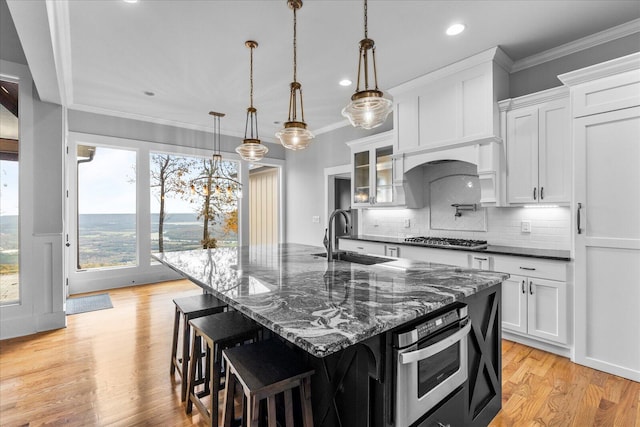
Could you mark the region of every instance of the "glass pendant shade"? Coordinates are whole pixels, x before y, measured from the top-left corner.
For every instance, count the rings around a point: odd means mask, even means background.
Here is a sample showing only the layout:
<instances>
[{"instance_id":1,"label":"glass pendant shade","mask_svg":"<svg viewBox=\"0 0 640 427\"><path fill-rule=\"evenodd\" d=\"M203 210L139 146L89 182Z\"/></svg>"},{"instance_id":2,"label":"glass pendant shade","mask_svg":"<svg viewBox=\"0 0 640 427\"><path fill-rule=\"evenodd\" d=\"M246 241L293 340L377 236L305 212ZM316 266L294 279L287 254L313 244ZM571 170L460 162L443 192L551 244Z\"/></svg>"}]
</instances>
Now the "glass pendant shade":
<instances>
[{"instance_id":1,"label":"glass pendant shade","mask_svg":"<svg viewBox=\"0 0 640 427\"><path fill-rule=\"evenodd\" d=\"M245 128L245 136L241 145L234 150L240 155L243 160L253 162L257 162L263 159L264 155L269 151L267 147L261 143L258 135L257 118L257 109L253 107L253 51L259 44L254 41L250 40L245 42L245 46L249 47L251 52L250 59L250 107L247 108L247 112Z\"/></svg>"},{"instance_id":2,"label":"glass pendant shade","mask_svg":"<svg viewBox=\"0 0 640 427\"><path fill-rule=\"evenodd\" d=\"M351 102L342 111L342 115L348 119L352 126L367 129L372 129L384 123L387 117L392 110L392 102L388 99L383 97L382 91L376 90L370 90L358 92L352 96Z\"/></svg>"},{"instance_id":3,"label":"glass pendant shade","mask_svg":"<svg viewBox=\"0 0 640 427\"><path fill-rule=\"evenodd\" d=\"M286 122L283 129L276 133L276 137L280 139L281 143L285 148L293 150L299 150L307 148L315 136L306 128L306 124L302 122Z\"/></svg>"},{"instance_id":4,"label":"glass pendant shade","mask_svg":"<svg viewBox=\"0 0 640 427\"><path fill-rule=\"evenodd\" d=\"M348 119L352 126L365 129L371 129L383 124L389 114L392 110L392 101L384 97L382 91L378 89L376 64L375 55L375 43L372 39L368 38L367 15L367 0L364 0L364 39L360 40L359 47L358 76L356 91L351 97L351 101L342 111L342 115ZM371 62L373 74L374 90L369 88L369 55L371 58ZM364 90L360 90L361 76L363 74Z\"/></svg>"},{"instance_id":5,"label":"glass pendant shade","mask_svg":"<svg viewBox=\"0 0 640 427\"><path fill-rule=\"evenodd\" d=\"M302 7L302 0L287 0L288 5L293 11L293 81L290 85L290 93L288 119L284 124L283 128L275 134L285 148L292 150L301 150L307 148L314 137L313 133L308 130L304 118L304 111L301 85L297 80L297 41L297 26L296 11ZM300 108L301 121L297 120L297 116L298 104Z\"/></svg>"}]
</instances>

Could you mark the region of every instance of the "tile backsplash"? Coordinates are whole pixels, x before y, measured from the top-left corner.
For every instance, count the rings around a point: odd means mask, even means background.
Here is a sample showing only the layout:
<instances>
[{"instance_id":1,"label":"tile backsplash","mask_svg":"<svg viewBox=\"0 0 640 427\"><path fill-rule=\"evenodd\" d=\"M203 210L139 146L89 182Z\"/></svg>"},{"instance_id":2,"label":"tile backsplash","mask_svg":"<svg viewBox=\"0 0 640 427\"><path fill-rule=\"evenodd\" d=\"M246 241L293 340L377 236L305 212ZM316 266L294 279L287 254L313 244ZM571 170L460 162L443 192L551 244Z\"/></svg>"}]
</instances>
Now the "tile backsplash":
<instances>
[{"instance_id":1,"label":"tile backsplash","mask_svg":"<svg viewBox=\"0 0 640 427\"><path fill-rule=\"evenodd\" d=\"M363 209L360 216L359 234L404 238L414 236L424 236L447 237L487 240L489 244L532 248L570 250L571 246L571 215L569 207L540 208L520 208L516 207L500 208L481 208L486 209L487 231L466 231L430 229L430 207L419 209ZM531 221L531 233L525 233L521 231L521 221Z\"/></svg>"}]
</instances>

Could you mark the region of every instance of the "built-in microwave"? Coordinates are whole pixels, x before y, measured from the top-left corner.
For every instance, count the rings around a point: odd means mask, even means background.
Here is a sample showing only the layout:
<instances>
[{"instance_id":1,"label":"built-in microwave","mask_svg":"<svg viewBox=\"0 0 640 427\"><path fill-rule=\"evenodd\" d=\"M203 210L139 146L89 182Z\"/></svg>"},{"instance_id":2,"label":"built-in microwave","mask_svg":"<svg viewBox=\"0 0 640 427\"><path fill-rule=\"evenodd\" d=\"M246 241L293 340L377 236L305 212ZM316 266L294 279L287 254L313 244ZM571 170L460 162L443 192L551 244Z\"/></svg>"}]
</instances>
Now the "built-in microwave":
<instances>
[{"instance_id":1,"label":"built-in microwave","mask_svg":"<svg viewBox=\"0 0 640 427\"><path fill-rule=\"evenodd\" d=\"M464 383L468 379L467 340L471 325L467 312L467 305L455 302L450 308L412 326L394 333L393 338L395 403L394 408L394 427L406 427L412 425Z\"/></svg>"}]
</instances>

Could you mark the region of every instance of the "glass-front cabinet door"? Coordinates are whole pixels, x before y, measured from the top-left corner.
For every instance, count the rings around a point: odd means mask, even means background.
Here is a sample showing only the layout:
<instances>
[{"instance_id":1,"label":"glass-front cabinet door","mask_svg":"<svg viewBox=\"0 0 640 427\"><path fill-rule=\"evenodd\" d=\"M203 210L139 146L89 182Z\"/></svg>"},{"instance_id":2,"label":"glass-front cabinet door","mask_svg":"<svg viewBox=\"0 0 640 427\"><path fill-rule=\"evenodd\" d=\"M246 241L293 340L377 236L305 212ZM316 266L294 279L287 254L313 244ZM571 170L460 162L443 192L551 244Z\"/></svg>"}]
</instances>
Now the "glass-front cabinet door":
<instances>
[{"instance_id":1,"label":"glass-front cabinet door","mask_svg":"<svg viewBox=\"0 0 640 427\"><path fill-rule=\"evenodd\" d=\"M387 147L377 148L375 150L375 175L376 193L375 203L393 203L393 178L392 159L393 149L392 145Z\"/></svg>"},{"instance_id":2,"label":"glass-front cabinet door","mask_svg":"<svg viewBox=\"0 0 640 427\"><path fill-rule=\"evenodd\" d=\"M394 200L393 191L393 148L391 145L379 146L382 144L369 145L353 151L353 205L357 207L368 207L373 205L388 204L393 204Z\"/></svg>"},{"instance_id":3,"label":"glass-front cabinet door","mask_svg":"<svg viewBox=\"0 0 640 427\"><path fill-rule=\"evenodd\" d=\"M359 152L354 153L354 167L353 176L354 181L353 204L369 204L371 200L370 161L370 154L369 150Z\"/></svg>"}]
</instances>

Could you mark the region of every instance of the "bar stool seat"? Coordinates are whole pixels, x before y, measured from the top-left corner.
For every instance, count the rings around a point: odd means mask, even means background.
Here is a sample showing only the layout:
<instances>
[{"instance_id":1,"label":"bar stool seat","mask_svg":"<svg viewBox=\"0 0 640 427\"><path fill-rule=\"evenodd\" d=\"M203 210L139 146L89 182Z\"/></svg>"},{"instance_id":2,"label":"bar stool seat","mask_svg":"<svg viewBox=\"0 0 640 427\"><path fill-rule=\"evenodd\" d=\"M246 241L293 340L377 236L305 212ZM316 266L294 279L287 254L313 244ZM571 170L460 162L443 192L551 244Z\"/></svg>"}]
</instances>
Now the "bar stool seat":
<instances>
[{"instance_id":1,"label":"bar stool seat","mask_svg":"<svg viewBox=\"0 0 640 427\"><path fill-rule=\"evenodd\" d=\"M190 321L192 329L191 350L190 356L192 361L189 368L189 379L185 412L191 414L193 405L195 405L207 424L211 426L218 426L218 395L221 388L222 364L222 350L251 341L257 341L260 328L255 322L236 311L229 311L199 318ZM196 377L196 368L200 363L202 356L201 339L205 346L206 364L204 381L199 381ZM196 392L196 386L204 382L204 390ZM210 401L208 409L203 398L210 395Z\"/></svg>"},{"instance_id":2,"label":"bar stool seat","mask_svg":"<svg viewBox=\"0 0 640 427\"><path fill-rule=\"evenodd\" d=\"M181 389L181 400L184 401L186 397L190 341L191 334L189 321L193 319L217 313L223 312L228 305L210 294L201 294L197 295L173 299L175 310L170 375L177 371L182 380ZM178 357L178 346L180 326L182 321L182 354Z\"/></svg>"},{"instance_id":3,"label":"bar stool seat","mask_svg":"<svg viewBox=\"0 0 640 427\"><path fill-rule=\"evenodd\" d=\"M299 355L278 340L272 339L256 343L224 350L223 355L226 365L226 378L225 401L223 410L224 427L230 427L234 417L233 411L234 407L233 397L236 385L240 384L243 390L246 418L242 424L253 427L258 425L260 400L267 399L267 414L269 427L276 426L276 394L284 393L285 422L287 427L292 427L294 422L292 390L299 386L302 418L304 427L313 427L310 380L314 372Z\"/></svg>"}]
</instances>

